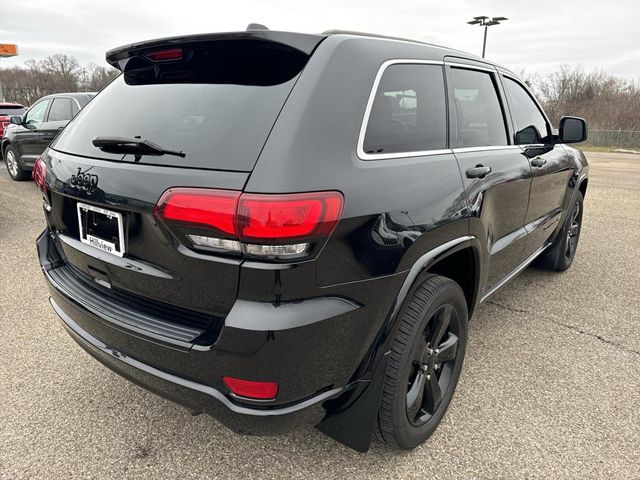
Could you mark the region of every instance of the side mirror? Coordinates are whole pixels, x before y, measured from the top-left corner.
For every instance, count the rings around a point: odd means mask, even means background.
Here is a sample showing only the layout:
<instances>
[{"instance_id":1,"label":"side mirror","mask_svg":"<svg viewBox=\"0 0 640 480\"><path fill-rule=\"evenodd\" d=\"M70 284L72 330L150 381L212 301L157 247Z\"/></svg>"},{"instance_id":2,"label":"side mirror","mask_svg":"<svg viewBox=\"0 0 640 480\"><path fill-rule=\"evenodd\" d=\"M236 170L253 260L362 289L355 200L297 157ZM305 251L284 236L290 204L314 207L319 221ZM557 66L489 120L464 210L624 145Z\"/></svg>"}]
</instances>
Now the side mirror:
<instances>
[{"instance_id":1,"label":"side mirror","mask_svg":"<svg viewBox=\"0 0 640 480\"><path fill-rule=\"evenodd\" d=\"M577 117L571 117L567 116L560 119L559 134L559 143L577 143L584 142L587 138L588 134L586 121L584 119Z\"/></svg>"},{"instance_id":2,"label":"side mirror","mask_svg":"<svg viewBox=\"0 0 640 480\"><path fill-rule=\"evenodd\" d=\"M19 115L15 115L17 116L11 116L10 119L10 123L13 124L18 125L22 125L23 123L23 117Z\"/></svg>"}]
</instances>

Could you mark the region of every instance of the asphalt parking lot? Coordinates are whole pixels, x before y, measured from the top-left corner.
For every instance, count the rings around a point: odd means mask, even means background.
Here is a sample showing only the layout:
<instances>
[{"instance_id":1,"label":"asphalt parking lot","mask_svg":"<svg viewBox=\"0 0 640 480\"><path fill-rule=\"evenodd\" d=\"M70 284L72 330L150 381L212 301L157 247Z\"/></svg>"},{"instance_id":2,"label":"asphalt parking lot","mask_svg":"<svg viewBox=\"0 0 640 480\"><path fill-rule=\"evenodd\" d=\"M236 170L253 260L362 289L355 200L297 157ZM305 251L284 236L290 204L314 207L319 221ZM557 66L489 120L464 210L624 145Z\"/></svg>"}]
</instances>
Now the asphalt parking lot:
<instances>
[{"instance_id":1,"label":"asphalt parking lot","mask_svg":"<svg viewBox=\"0 0 640 480\"><path fill-rule=\"evenodd\" d=\"M36 259L34 241L44 226L39 193L32 182L14 183L0 164L0 478L351 478L640 478L640 155L588 153L591 169L581 241L573 267L561 275L529 269L480 308L471 323L470 342L461 381L450 409L439 429L425 445L410 453L396 454L377 442L368 454L355 453L310 428L279 437L260 438L235 435L210 417L192 417L181 408L125 381L93 360L67 336L48 303L47 289Z\"/></svg>"}]
</instances>

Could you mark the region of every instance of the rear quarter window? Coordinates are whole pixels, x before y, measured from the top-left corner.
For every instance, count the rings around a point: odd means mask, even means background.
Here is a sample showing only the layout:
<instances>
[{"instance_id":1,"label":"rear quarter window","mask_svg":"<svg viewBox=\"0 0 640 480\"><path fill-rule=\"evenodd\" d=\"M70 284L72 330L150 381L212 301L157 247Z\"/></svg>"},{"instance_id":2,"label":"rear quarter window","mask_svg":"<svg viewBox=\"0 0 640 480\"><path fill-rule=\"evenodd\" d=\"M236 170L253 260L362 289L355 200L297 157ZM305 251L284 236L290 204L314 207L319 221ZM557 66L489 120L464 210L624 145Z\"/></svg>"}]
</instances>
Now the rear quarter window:
<instances>
[{"instance_id":1,"label":"rear quarter window","mask_svg":"<svg viewBox=\"0 0 640 480\"><path fill-rule=\"evenodd\" d=\"M417 64L392 64L385 69L380 79L367 121L363 144L364 153L370 155L395 153L399 154L444 149L447 143L446 103L443 70L441 65Z\"/></svg>"}]
</instances>

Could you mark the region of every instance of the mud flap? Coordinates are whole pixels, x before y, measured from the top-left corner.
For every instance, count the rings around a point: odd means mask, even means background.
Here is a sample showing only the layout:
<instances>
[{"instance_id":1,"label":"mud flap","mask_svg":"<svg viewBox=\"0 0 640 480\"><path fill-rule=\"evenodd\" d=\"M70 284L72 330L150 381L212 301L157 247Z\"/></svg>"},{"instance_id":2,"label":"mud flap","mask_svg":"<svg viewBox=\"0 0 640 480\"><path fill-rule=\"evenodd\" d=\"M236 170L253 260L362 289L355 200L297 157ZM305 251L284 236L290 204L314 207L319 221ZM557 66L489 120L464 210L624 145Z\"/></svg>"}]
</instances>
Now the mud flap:
<instances>
[{"instance_id":1,"label":"mud flap","mask_svg":"<svg viewBox=\"0 0 640 480\"><path fill-rule=\"evenodd\" d=\"M329 401L324 406L329 413L315 428L346 446L363 453L369 450L377 420L377 414L382 393L388 360L388 354L383 355L371 381L365 383L361 386L352 389L343 396Z\"/></svg>"}]
</instances>

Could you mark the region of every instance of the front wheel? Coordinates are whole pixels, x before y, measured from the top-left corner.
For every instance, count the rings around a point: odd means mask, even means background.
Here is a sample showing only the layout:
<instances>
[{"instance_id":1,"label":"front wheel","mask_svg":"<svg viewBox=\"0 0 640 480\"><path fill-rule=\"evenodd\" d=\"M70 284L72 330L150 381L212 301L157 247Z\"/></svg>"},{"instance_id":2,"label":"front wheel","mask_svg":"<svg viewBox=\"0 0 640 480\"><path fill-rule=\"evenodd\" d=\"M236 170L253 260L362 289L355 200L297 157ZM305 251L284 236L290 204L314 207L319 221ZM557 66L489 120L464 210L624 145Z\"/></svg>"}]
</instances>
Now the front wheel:
<instances>
[{"instance_id":1,"label":"front wheel","mask_svg":"<svg viewBox=\"0 0 640 480\"><path fill-rule=\"evenodd\" d=\"M16 181L21 181L26 180L30 178L30 172L23 168L19 153L17 151L13 146L8 146L5 151L4 156L7 170L11 178Z\"/></svg>"},{"instance_id":2,"label":"front wheel","mask_svg":"<svg viewBox=\"0 0 640 480\"><path fill-rule=\"evenodd\" d=\"M465 296L457 283L445 277L432 275L422 282L407 299L398 319L399 327L392 344L378 416L379 431L384 441L392 447L407 450L419 446L433 433L443 417L451 401L462 367L468 335L468 314Z\"/></svg>"},{"instance_id":3,"label":"front wheel","mask_svg":"<svg viewBox=\"0 0 640 480\"><path fill-rule=\"evenodd\" d=\"M537 259L534 265L542 269L558 271L565 271L570 267L574 259L577 248L581 230L584 206L584 202L582 192L578 191L575 199L564 226L550 247Z\"/></svg>"}]
</instances>

